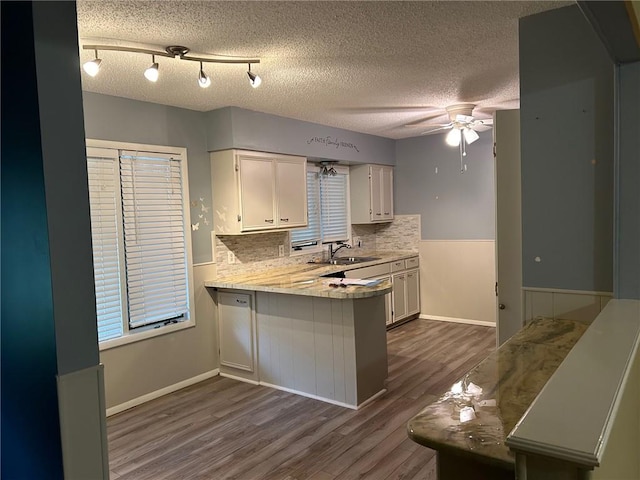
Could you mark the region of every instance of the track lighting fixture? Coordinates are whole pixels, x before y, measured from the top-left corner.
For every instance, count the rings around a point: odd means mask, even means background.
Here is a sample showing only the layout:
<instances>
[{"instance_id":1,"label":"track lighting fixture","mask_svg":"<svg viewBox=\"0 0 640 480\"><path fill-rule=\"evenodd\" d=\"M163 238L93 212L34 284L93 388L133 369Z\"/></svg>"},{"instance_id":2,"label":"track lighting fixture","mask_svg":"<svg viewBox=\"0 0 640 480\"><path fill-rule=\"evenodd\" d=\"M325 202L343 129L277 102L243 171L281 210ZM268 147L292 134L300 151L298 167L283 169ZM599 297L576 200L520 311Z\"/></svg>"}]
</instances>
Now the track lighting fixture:
<instances>
[{"instance_id":1,"label":"track lighting fixture","mask_svg":"<svg viewBox=\"0 0 640 480\"><path fill-rule=\"evenodd\" d=\"M98 56L98 52L99 51L95 50L95 59L88 61L83 64L83 68L86 73L91 76L95 77L99 71L102 60Z\"/></svg>"},{"instance_id":2,"label":"track lighting fixture","mask_svg":"<svg viewBox=\"0 0 640 480\"><path fill-rule=\"evenodd\" d=\"M107 50L111 51L124 52L148 54L152 56L152 65L144 71L144 75L149 81L156 82L159 77L159 65L155 60L155 56L159 56L197 62L201 63L198 78L198 86L205 88L211 85L211 78L203 71L203 63L247 64L249 67L248 74L251 86L256 88L260 85L262 81L260 77L251 71L251 65L260 63L260 59L252 58L224 57L215 58L212 56L197 56L189 53L190 49L183 46L169 46L163 49L153 49L112 45L85 44L82 49L95 51L95 59L87 62L83 64L83 68L87 74L94 76L98 73L102 60L98 58L98 50Z\"/></svg>"},{"instance_id":3,"label":"track lighting fixture","mask_svg":"<svg viewBox=\"0 0 640 480\"><path fill-rule=\"evenodd\" d=\"M152 65L148 68L145 70L144 75L147 79L148 80L152 82L156 82L158 80L159 76L159 72L158 68L159 66L157 62L155 62L155 55L152 55Z\"/></svg>"},{"instance_id":4,"label":"track lighting fixture","mask_svg":"<svg viewBox=\"0 0 640 480\"><path fill-rule=\"evenodd\" d=\"M249 78L250 85L254 88L256 88L260 86L262 81L260 77L257 75L251 72L251 63L248 64L248 69L247 73Z\"/></svg>"},{"instance_id":5,"label":"track lighting fixture","mask_svg":"<svg viewBox=\"0 0 640 480\"><path fill-rule=\"evenodd\" d=\"M211 80L209 76L204 72L202 62L200 62L200 69L198 79L198 83L200 87L205 88L209 87L211 84Z\"/></svg>"}]
</instances>

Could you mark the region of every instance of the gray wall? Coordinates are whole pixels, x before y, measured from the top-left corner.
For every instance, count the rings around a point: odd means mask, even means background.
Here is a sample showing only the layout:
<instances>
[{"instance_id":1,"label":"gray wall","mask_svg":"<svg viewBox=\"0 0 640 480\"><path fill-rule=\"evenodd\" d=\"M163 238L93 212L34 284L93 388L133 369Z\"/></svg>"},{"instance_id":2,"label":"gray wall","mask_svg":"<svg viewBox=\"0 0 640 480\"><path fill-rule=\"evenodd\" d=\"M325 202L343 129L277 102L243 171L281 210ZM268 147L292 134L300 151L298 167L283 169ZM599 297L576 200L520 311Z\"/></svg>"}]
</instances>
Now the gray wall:
<instances>
[{"instance_id":1,"label":"gray wall","mask_svg":"<svg viewBox=\"0 0 640 480\"><path fill-rule=\"evenodd\" d=\"M234 107L229 107L208 113L208 147L210 151L236 148L306 156L310 158L329 159L353 163L394 164L394 140L386 138L350 131ZM229 130L229 118L231 122L231 130Z\"/></svg>"},{"instance_id":2,"label":"gray wall","mask_svg":"<svg viewBox=\"0 0 640 480\"><path fill-rule=\"evenodd\" d=\"M576 5L520 19L520 59L523 253L523 286L596 291L612 291L613 169L613 66L604 48Z\"/></svg>"},{"instance_id":3,"label":"gray wall","mask_svg":"<svg viewBox=\"0 0 640 480\"><path fill-rule=\"evenodd\" d=\"M495 204L494 167L492 151L492 131L480 133L480 139L468 147L464 161L468 168L464 173L460 173L460 157L458 149L446 145L444 135L429 135L400 140L396 142L396 166L394 172L395 193L394 206L396 214L421 214L421 239L426 240L442 240L495 239Z\"/></svg>"},{"instance_id":4,"label":"gray wall","mask_svg":"<svg viewBox=\"0 0 640 480\"><path fill-rule=\"evenodd\" d=\"M83 92L86 138L156 145L163 145L187 148L190 199L199 201L201 197L205 206L211 207L212 198L210 176L210 164L206 144L205 113L185 109L87 92ZM211 226L202 227L192 232L193 258L194 263L212 262L211 237ZM191 208L192 217L201 210ZM193 223L197 222L194 216Z\"/></svg>"},{"instance_id":5,"label":"gray wall","mask_svg":"<svg viewBox=\"0 0 640 480\"><path fill-rule=\"evenodd\" d=\"M640 299L640 62L619 66L619 162L617 198L618 202L617 247L617 268L616 297Z\"/></svg>"}]
</instances>

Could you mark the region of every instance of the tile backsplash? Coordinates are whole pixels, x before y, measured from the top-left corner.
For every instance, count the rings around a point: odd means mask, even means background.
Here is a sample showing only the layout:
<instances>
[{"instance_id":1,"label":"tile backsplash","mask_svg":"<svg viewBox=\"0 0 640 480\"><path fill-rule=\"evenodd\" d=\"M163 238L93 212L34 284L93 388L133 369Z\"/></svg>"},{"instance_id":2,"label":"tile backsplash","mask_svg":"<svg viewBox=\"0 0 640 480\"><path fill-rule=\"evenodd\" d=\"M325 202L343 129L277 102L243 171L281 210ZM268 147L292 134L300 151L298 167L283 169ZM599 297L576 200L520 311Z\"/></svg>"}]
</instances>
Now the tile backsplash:
<instances>
[{"instance_id":1,"label":"tile backsplash","mask_svg":"<svg viewBox=\"0 0 640 480\"><path fill-rule=\"evenodd\" d=\"M234 235L216 236L215 247L215 257L219 276L238 274L274 267L305 263L318 256L318 253L302 255L289 256L290 243L288 232L270 232L244 235ZM353 246L357 255L367 251L384 250L394 250L417 251L420 238L420 215L395 215L393 222L381 224L361 225L352 225L352 238L359 237L362 247ZM284 257L279 256L279 245L284 246Z\"/></svg>"}]
</instances>

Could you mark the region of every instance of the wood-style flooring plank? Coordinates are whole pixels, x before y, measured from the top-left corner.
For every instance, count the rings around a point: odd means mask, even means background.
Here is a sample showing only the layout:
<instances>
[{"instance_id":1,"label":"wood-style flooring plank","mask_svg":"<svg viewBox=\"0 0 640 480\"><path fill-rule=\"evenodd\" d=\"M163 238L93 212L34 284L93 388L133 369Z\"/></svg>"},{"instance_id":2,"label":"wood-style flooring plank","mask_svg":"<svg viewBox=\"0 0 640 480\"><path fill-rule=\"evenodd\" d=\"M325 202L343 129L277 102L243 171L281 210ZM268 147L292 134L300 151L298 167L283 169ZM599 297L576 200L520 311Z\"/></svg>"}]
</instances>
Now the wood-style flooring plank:
<instances>
[{"instance_id":1,"label":"wood-style flooring plank","mask_svg":"<svg viewBox=\"0 0 640 480\"><path fill-rule=\"evenodd\" d=\"M444 391L495 348L495 328L431 321L418 319L387 332L389 371L386 393L364 408L356 411L266 387L257 386L222 377L215 377L108 418L108 435L111 476L120 480L204 479L273 480L345 480L359 478L382 480L435 480L435 452L410 441L406 434L406 422Z\"/></svg>"}]
</instances>

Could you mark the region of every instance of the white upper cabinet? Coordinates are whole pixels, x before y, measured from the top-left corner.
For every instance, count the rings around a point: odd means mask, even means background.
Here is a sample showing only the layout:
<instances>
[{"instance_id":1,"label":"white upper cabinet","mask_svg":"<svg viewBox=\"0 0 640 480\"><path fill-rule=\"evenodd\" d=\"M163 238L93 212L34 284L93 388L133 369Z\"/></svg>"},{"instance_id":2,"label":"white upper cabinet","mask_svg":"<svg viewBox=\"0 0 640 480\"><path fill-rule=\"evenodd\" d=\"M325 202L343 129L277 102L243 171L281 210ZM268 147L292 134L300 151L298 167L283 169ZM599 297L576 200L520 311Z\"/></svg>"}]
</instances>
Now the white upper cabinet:
<instances>
[{"instance_id":1,"label":"white upper cabinet","mask_svg":"<svg viewBox=\"0 0 640 480\"><path fill-rule=\"evenodd\" d=\"M351 211L351 223L357 224L393 221L393 167L381 165L370 165L354 165L350 167Z\"/></svg>"},{"instance_id":2,"label":"white upper cabinet","mask_svg":"<svg viewBox=\"0 0 640 480\"><path fill-rule=\"evenodd\" d=\"M211 178L212 176L214 229L216 234L238 234L259 231L307 226L306 158L286 155L236 150L227 150L211 153Z\"/></svg>"}]
</instances>

